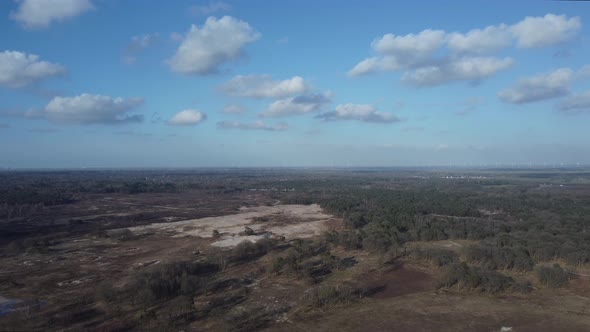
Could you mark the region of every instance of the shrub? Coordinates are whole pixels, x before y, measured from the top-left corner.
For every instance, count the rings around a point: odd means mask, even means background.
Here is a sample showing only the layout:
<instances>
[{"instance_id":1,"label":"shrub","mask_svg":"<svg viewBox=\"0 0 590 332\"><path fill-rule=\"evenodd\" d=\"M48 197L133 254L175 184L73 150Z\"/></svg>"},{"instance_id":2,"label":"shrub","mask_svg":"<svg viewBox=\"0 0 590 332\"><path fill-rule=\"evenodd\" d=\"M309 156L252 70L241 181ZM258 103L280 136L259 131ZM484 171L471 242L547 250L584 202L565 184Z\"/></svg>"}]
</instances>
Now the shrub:
<instances>
[{"instance_id":1,"label":"shrub","mask_svg":"<svg viewBox=\"0 0 590 332\"><path fill-rule=\"evenodd\" d=\"M142 303L149 304L159 300L168 299L181 295L191 296L200 291L206 286L210 275L218 271L218 266L208 262L203 263L199 262L174 262L156 265L147 270L136 275L133 280L129 289L133 295L135 301Z\"/></svg>"},{"instance_id":2,"label":"shrub","mask_svg":"<svg viewBox=\"0 0 590 332\"><path fill-rule=\"evenodd\" d=\"M463 262L461 263L454 263L449 265L439 281L439 288L456 286L460 289L473 290L477 290L489 293L498 293L510 289L514 283L514 279L498 272L478 267L472 267Z\"/></svg>"},{"instance_id":3,"label":"shrub","mask_svg":"<svg viewBox=\"0 0 590 332\"><path fill-rule=\"evenodd\" d=\"M131 230L124 228L126 229L122 229L112 230L108 231L108 235L113 238L119 241L128 241L133 240L138 238L138 236L134 234Z\"/></svg>"},{"instance_id":4,"label":"shrub","mask_svg":"<svg viewBox=\"0 0 590 332\"><path fill-rule=\"evenodd\" d=\"M410 251L409 255L416 258L421 259L427 260L431 262L437 266L444 266L458 261L458 255L454 252L450 250L446 249L438 248L423 248L419 247Z\"/></svg>"},{"instance_id":5,"label":"shrub","mask_svg":"<svg viewBox=\"0 0 590 332\"><path fill-rule=\"evenodd\" d=\"M313 289L310 294L308 294L306 299L309 305L309 306L317 308L340 304L348 304L354 300L362 298L365 295L362 289L353 287L349 285L337 285L335 286L324 286Z\"/></svg>"},{"instance_id":6,"label":"shrub","mask_svg":"<svg viewBox=\"0 0 590 332\"><path fill-rule=\"evenodd\" d=\"M117 292L110 282L106 281L102 281L97 285L96 289L96 293L95 295L97 299L108 303L112 302L116 299L117 293Z\"/></svg>"},{"instance_id":7,"label":"shrub","mask_svg":"<svg viewBox=\"0 0 590 332\"><path fill-rule=\"evenodd\" d=\"M224 325L226 331L248 331L261 330L268 324L274 320L276 315L286 310L283 308L274 309L262 306L247 309L239 310L224 315Z\"/></svg>"},{"instance_id":8,"label":"shrub","mask_svg":"<svg viewBox=\"0 0 590 332\"><path fill-rule=\"evenodd\" d=\"M272 239L265 238L253 243L250 241L244 241L242 242L232 249L231 255L233 260L238 261L248 261L259 257L264 255L270 251L275 246L275 242Z\"/></svg>"},{"instance_id":9,"label":"shrub","mask_svg":"<svg viewBox=\"0 0 590 332\"><path fill-rule=\"evenodd\" d=\"M568 282L570 277L568 272L561 268L560 264L555 264L551 267L545 266L541 266L537 268L536 272L540 283L545 286L553 288L559 288L565 286Z\"/></svg>"},{"instance_id":10,"label":"shrub","mask_svg":"<svg viewBox=\"0 0 590 332\"><path fill-rule=\"evenodd\" d=\"M525 280L520 280L514 282L511 287L511 290L515 292L526 294L532 292L533 288L530 282Z\"/></svg>"}]
</instances>

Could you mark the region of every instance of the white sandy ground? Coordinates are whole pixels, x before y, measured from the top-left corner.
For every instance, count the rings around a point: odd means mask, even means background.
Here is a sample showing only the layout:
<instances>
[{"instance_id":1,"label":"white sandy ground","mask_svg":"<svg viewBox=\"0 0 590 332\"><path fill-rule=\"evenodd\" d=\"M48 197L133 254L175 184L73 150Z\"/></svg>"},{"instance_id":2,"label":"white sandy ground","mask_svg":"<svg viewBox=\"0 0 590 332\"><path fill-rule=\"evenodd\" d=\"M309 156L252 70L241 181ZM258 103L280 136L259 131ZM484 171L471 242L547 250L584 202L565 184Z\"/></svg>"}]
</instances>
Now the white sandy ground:
<instances>
[{"instance_id":1,"label":"white sandy ground","mask_svg":"<svg viewBox=\"0 0 590 332\"><path fill-rule=\"evenodd\" d=\"M212 238L214 230L220 231L221 239L211 244L220 247L232 247L246 240L254 242L268 235L261 234L247 236L238 234L244 231L246 226L258 233L265 232L277 236L283 236L288 239L297 238L309 238L320 234L325 228L325 222L335 217L324 213L318 204L311 205L285 205L263 206L248 208L241 208L239 213L231 215L153 224L128 228L137 235L148 232L168 233L173 236L195 236L205 238ZM273 222L255 222L253 218L276 215L282 219L286 219L287 223L277 224Z\"/></svg>"}]
</instances>

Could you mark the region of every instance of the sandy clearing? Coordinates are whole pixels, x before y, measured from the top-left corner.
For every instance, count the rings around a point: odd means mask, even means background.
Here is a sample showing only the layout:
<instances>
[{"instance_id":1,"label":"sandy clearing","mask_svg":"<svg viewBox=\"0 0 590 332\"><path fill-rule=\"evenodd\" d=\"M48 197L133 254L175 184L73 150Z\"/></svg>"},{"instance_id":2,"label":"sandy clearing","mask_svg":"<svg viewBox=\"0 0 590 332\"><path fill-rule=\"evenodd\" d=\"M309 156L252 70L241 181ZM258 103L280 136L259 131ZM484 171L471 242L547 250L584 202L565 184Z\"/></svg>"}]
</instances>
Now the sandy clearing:
<instances>
[{"instance_id":1,"label":"sandy clearing","mask_svg":"<svg viewBox=\"0 0 590 332\"><path fill-rule=\"evenodd\" d=\"M138 234L150 232L167 233L174 237L189 236L195 236L205 238L212 238L214 229L221 233L220 239L211 245L221 247L232 247L245 240L256 241L270 235L283 236L288 239L297 238L306 238L318 235L327 228L325 222L334 218L333 216L323 213L320 205L314 204L312 205L284 205L262 206L246 208L241 208L239 213L232 215L195 219L164 223L159 223L129 228L132 232ZM239 234L244 231L246 226L254 230L257 234L248 236ZM257 222L253 220L259 217L270 217L273 222Z\"/></svg>"}]
</instances>

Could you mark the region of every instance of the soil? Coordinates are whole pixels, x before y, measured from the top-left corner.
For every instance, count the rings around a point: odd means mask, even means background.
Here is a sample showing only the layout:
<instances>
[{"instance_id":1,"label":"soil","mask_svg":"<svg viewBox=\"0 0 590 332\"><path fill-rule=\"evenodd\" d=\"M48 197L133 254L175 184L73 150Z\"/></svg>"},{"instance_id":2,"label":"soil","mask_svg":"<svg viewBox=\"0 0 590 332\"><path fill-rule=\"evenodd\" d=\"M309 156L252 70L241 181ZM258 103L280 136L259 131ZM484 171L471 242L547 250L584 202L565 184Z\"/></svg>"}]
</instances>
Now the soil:
<instances>
[{"instance_id":1,"label":"soil","mask_svg":"<svg viewBox=\"0 0 590 332\"><path fill-rule=\"evenodd\" d=\"M429 274L412 267L406 267L403 262L380 274L371 276L368 282L368 285L371 289L376 288L380 290L372 295L372 297L378 299L383 299L397 297L404 295L428 291L432 290L434 286L434 278Z\"/></svg>"},{"instance_id":2,"label":"soil","mask_svg":"<svg viewBox=\"0 0 590 332\"><path fill-rule=\"evenodd\" d=\"M330 215L324 213L318 204L310 205L277 205L271 206L245 207L241 208L239 213L229 215L186 220L162 223L158 223L128 228L136 234L142 234L154 232L160 234L168 234L174 237L194 236L204 238L212 238L216 229L220 234L220 238L211 244L218 247L232 247L246 240L254 242L266 236L283 236L287 239L300 238L308 238L319 235L324 231L329 229L326 223L335 218ZM251 228L257 234L249 235L243 234L246 227Z\"/></svg>"}]
</instances>

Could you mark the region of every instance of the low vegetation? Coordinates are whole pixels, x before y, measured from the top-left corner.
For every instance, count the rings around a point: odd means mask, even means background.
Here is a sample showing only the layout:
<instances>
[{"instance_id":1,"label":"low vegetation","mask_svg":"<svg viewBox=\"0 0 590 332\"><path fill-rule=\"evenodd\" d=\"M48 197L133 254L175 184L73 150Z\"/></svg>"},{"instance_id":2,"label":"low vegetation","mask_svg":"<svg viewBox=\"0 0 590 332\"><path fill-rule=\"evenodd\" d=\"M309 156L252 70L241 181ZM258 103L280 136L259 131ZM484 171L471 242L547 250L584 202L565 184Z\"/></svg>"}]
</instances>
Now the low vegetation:
<instances>
[{"instance_id":1,"label":"low vegetation","mask_svg":"<svg viewBox=\"0 0 590 332\"><path fill-rule=\"evenodd\" d=\"M499 172L449 180L443 171L346 171L238 170L230 174L216 170L180 171L117 171L0 174L0 263L13 274L0 276L0 295L16 297L21 294L40 299L35 306L27 305L0 318L2 329L25 330L65 329L80 330L189 330L202 327L213 330L246 331L280 327L280 322L313 319L346 307L362 309L368 303L391 303L383 295L401 273L397 268L407 265L412 272L395 287L419 284L409 279L426 275L429 281L408 292L389 291L400 302L405 294L458 294L463 297L502 298L515 294L523 298L546 292L562 292L553 288L582 289L583 278L570 282L576 271L590 267L590 186L577 182L590 176L585 172L557 174L517 172ZM167 232L134 234L128 227L232 214L243 206L273 205L278 201L282 204L317 204L333 216L322 235L307 240L276 236L263 237L270 224L290 225L298 221L274 214L252 218L257 227L240 226L242 235L262 238L256 242L244 241L233 247L217 248L214 242L232 237L225 228L207 230L206 237L174 237ZM550 185L566 183L560 190Z\"/></svg>"}]
</instances>

